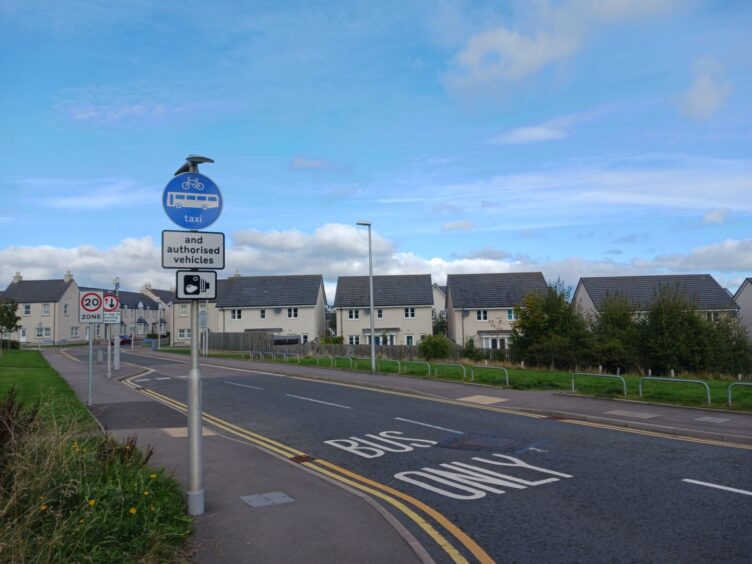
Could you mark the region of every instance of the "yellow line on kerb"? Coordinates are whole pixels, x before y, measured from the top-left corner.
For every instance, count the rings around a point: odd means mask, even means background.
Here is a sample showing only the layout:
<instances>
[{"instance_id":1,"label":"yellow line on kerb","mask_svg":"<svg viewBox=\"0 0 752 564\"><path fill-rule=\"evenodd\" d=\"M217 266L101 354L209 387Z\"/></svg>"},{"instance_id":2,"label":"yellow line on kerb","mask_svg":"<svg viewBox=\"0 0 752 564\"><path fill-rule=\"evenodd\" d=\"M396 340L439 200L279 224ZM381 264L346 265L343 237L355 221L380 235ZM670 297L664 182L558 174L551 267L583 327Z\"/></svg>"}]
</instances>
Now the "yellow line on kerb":
<instances>
[{"instance_id":1,"label":"yellow line on kerb","mask_svg":"<svg viewBox=\"0 0 752 564\"><path fill-rule=\"evenodd\" d=\"M80 362L80 359L73 356L66 351L64 350L59 350L58 352L71 360L78 362Z\"/></svg>"},{"instance_id":2,"label":"yellow line on kerb","mask_svg":"<svg viewBox=\"0 0 752 564\"><path fill-rule=\"evenodd\" d=\"M450 557L456 564L467 564L467 560L462 555L448 540L420 515L392 496L402 498L428 514L453 535L482 563L494 562L475 542L439 512L410 496L321 459L313 459L301 464L312 470L377 497L383 500L402 512L437 543ZM203 412L204 421L266 449L289 459L307 455L303 452ZM138 391L186 414L188 408L185 404L154 391L142 388ZM128 378L123 381L132 388L138 388ZM335 473L319 466L325 466L336 471ZM389 494L378 491L374 488L382 490Z\"/></svg>"},{"instance_id":3,"label":"yellow line on kerb","mask_svg":"<svg viewBox=\"0 0 752 564\"><path fill-rule=\"evenodd\" d=\"M452 546L432 525L411 509L399 501L390 496L366 486L361 483L345 478L343 476L319 467L315 464L325 462L317 459L314 463L308 462L303 463L303 465L316 472L327 476L342 483L358 489L383 500L398 509L411 519L443 549L455 563L464 564L468 562L457 549Z\"/></svg>"},{"instance_id":4,"label":"yellow line on kerb","mask_svg":"<svg viewBox=\"0 0 752 564\"><path fill-rule=\"evenodd\" d=\"M561 419L560 422L568 423L583 426L637 434L654 437L708 445L730 448L734 448L748 450L752 450L752 445L714 440L689 437L633 428L628 428L586 421L570 419Z\"/></svg>"}]
</instances>

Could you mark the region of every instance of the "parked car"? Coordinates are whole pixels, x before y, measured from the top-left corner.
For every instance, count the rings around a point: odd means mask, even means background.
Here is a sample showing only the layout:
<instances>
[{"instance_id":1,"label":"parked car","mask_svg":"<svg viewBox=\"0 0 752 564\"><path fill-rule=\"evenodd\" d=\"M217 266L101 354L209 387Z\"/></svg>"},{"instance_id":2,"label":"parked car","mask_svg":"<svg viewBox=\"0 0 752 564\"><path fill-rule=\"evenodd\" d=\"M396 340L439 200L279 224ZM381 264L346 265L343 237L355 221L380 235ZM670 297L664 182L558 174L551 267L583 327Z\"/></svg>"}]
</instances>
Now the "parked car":
<instances>
[{"instance_id":1,"label":"parked car","mask_svg":"<svg viewBox=\"0 0 752 564\"><path fill-rule=\"evenodd\" d=\"M120 337L120 345L128 345L132 342L130 337L125 335ZM114 345L114 339L112 339L110 343Z\"/></svg>"}]
</instances>

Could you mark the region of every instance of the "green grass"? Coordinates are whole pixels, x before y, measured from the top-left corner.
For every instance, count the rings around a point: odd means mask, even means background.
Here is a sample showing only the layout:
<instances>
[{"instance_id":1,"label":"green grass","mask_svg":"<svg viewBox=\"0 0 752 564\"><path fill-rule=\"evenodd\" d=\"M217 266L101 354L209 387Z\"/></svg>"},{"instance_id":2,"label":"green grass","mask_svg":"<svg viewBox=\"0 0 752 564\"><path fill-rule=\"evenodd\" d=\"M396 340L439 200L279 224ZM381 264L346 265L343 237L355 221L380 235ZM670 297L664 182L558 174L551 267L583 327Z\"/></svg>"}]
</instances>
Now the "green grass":
<instances>
[{"instance_id":1,"label":"green grass","mask_svg":"<svg viewBox=\"0 0 752 564\"><path fill-rule=\"evenodd\" d=\"M140 451L132 438L121 443L108 436L102 436L85 407L79 402L64 380L52 370L38 351L18 351L0 358L0 519L0 560L12 562L180 562L188 560L185 542L193 522L185 513L183 490L172 476L147 465L153 450ZM40 410L36 417L31 416L38 401ZM8 392L12 386L17 395Z\"/></svg>"}]
</instances>

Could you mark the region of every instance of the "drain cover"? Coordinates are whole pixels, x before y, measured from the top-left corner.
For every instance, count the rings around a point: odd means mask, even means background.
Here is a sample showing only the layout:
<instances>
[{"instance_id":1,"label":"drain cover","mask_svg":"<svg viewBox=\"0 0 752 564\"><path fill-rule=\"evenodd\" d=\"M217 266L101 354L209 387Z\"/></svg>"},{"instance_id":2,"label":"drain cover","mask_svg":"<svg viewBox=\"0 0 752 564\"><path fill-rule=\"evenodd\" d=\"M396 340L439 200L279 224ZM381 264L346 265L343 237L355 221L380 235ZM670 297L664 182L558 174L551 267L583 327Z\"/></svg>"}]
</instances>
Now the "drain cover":
<instances>
[{"instance_id":1,"label":"drain cover","mask_svg":"<svg viewBox=\"0 0 752 564\"><path fill-rule=\"evenodd\" d=\"M255 508L260 507L282 504L296 501L283 492L279 491L260 494L242 496L239 498L250 506Z\"/></svg>"}]
</instances>

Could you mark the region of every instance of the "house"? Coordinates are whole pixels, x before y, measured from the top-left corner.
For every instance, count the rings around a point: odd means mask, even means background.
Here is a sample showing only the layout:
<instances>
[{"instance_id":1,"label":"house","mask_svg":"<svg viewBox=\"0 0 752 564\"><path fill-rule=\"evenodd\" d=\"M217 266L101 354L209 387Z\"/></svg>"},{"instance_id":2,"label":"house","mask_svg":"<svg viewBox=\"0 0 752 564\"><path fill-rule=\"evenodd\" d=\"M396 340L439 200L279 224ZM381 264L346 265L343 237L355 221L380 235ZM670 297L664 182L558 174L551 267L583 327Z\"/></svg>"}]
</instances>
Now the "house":
<instances>
[{"instance_id":1,"label":"house","mask_svg":"<svg viewBox=\"0 0 752 564\"><path fill-rule=\"evenodd\" d=\"M16 301L17 307L17 314L20 318L18 331L11 333L10 338L23 343L42 343L55 344L86 341L86 324L79 324L79 289L69 270L62 279L42 280L26 280L17 272L3 294L4 299Z\"/></svg>"},{"instance_id":2,"label":"house","mask_svg":"<svg viewBox=\"0 0 752 564\"><path fill-rule=\"evenodd\" d=\"M446 286L441 286L435 283L432 284L433 302L433 311L432 315L433 319L444 318L446 317L446 310L445 306L446 300Z\"/></svg>"},{"instance_id":3,"label":"house","mask_svg":"<svg viewBox=\"0 0 752 564\"><path fill-rule=\"evenodd\" d=\"M731 296L708 274L691 274L689 275L655 275L637 276L591 277L581 278L574 293L573 302L583 315L591 317L596 316L608 296L624 296L638 315L647 313L655 297L662 288L672 288L696 305L697 311L714 318L721 314L736 315L739 307Z\"/></svg>"},{"instance_id":4,"label":"house","mask_svg":"<svg viewBox=\"0 0 752 564\"><path fill-rule=\"evenodd\" d=\"M541 271L522 273L454 274L448 274L446 296L447 336L456 343L463 346L471 340L476 346L491 349L506 349L516 320L515 308L521 307L524 296L532 292L545 292L548 287Z\"/></svg>"},{"instance_id":5,"label":"house","mask_svg":"<svg viewBox=\"0 0 752 564\"><path fill-rule=\"evenodd\" d=\"M373 277L374 312L375 316L374 324L375 344L380 345L415 345L426 336L432 334L433 291L430 275L386 275ZM334 307L336 315L338 335L344 338L345 343L354 344L370 344L370 289L368 276L343 276L338 278Z\"/></svg>"},{"instance_id":6,"label":"house","mask_svg":"<svg viewBox=\"0 0 752 564\"><path fill-rule=\"evenodd\" d=\"M251 331L271 333L276 337L306 342L326 336L326 298L322 275L250 276L241 276L237 274L227 279L218 281L216 302L208 304L209 330L232 333Z\"/></svg>"},{"instance_id":7,"label":"house","mask_svg":"<svg viewBox=\"0 0 752 564\"><path fill-rule=\"evenodd\" d=\"M742 283L737 291L734 295L734 300L739 307L738 314L740 318L741 324L745 326L748 336L752 339L752 278L746 278Z\"/></svg>"}]
</instances>

